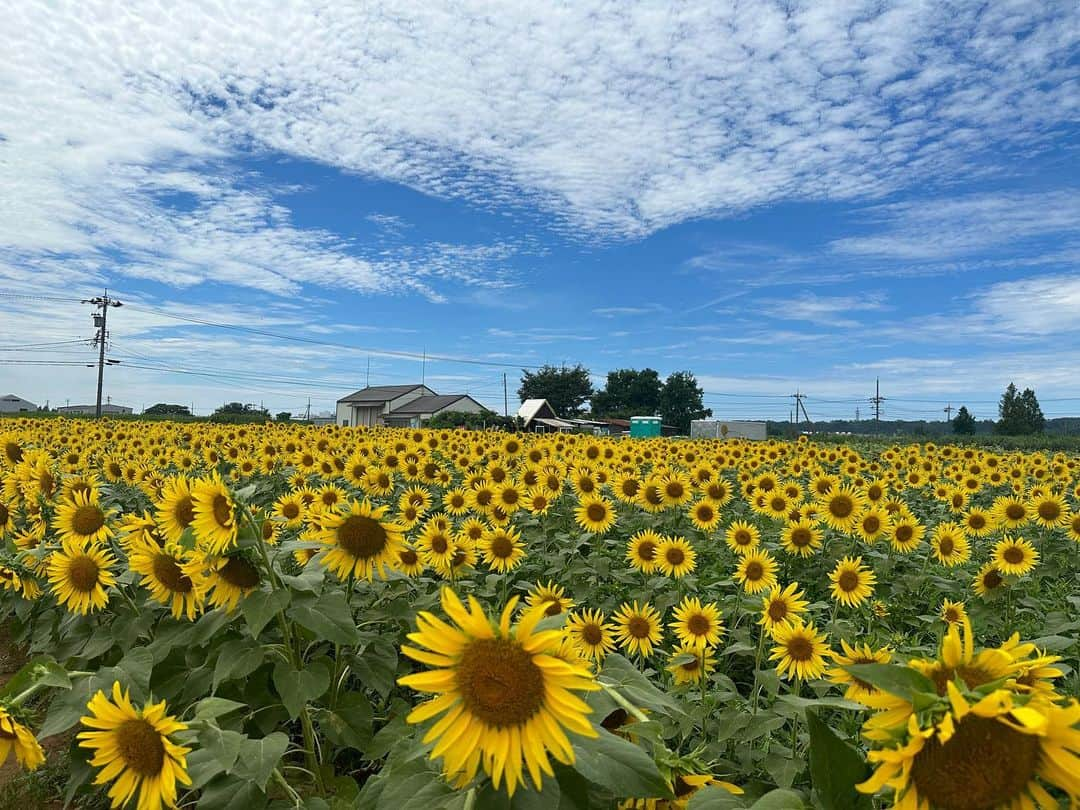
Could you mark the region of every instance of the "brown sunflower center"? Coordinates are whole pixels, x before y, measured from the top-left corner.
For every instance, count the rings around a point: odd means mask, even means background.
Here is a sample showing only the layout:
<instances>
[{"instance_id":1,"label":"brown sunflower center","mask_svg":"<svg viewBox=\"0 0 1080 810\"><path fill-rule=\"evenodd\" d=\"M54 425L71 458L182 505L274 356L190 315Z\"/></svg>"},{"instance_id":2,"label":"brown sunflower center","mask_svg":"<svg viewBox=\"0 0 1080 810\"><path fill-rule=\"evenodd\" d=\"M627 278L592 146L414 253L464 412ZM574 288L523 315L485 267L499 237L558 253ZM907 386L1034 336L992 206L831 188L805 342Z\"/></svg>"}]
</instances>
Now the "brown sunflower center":
<instances>
[{"instance_id":1,"label":"brown sunflower center","mask_svg":"<svg viewBox=\"0 0 1080 810\"><path fill-rule=\"evenodd\" d=\"M651 625L649 621L643 617L639 616L634 616L627 622L627 629L630 635L638 639L649 638L651 631Z\"/></svg>"},{"instance_id":2,"label":"brown sunflower center","mask_svg":"<svg viewBox=\"0 0 1080 810\"><path fill-rule=\"evenodd\" d=\"M711 628L711 621L704 615L699 613L691 615L687 621L687 628L692 635L699 636L703 636L707 634Z\"/></svg>"},{"instance_id":3,"label":"brown sunflower center","mask_svg":"<svg viewBox=\"0 0 1080 810\"><path fill-rule=\"evenodd\" d=\"M105 518L101 509L93 505L83 505L76 509L72 517L72 528L78 535L87 536L95 534L104 526Z\"/></svg>"},{"instance_id":4,"label":"brown sunflower center","mask_svg":"<svg viewBox=\"0 0 1080 810\"><path fill-rule=\"evenodd\" d=\"M1051 521L1055 521L1061 516L1061 508L1055 501L1044 501L1038 505L1038 515L1044 520Z\"/></svg>"},{"instance_id":5,"label":"brown sunflower center","mask_svg":"<svg viewBox=\"0 0 1080 810\"><path fill-rule=\"evenodd\" d=\"M581 632L581 636L585 643L591 646L599 645L603 639L603 633L601 628L596 624L590 623L583 626Z\"/></svg>"},{"instance_id":6,"label":"brown sunflower center","mask_svg":"<svg viewBox=\"0 0 1080 810\"><path fill-rule=\"evenodd\" d=\"M620 485L621 492L628 497L632 497L636 496L639 490L639 482L635 479L628 479L623 481Z\"/></svg>"},{"instance_id":7,"label":"brown sunflower center","mask_svg":"<svg viewBox=\"0 0 1080 810\"><path fill-rule=\"evenodd\" d=\"M1014 565L1022 563L1025 559L1025 555L1023 550L1016 546L1010 546L1004 550L1003 557L1006 562Z\"/></svg>"},{"instance_id":8,"label":"brown sunflower center","mask_svg":"<svg viewBox=\"0 0 1080 810\"><path fill-rule=\"evenodd\" d=\"M183 496L177 500L173 510L173 516L176 521L181 527L186 528L190 525L194 518L193 502L190 496Z\"/></svg>"},{"instance_id":9,"label":"brown sunflower center","mask_svg":"<svg viewBox=\"0 0 1080 810\"><path fill-rule=\"evenodd\" d=\"M563 611L563 605L560 599L553 599L548 601L547 602L544 612L546 616L553 616L561 614Z\"/></svg>"},{"instance_id":10,"label":"brown sunflower center","mask_svg":"<svg viewBox=\"0 0 1080 810\"><path fill-rule=\"evenodd\" d=\"M1008 518L1013 521L1017 521L1023 519L1026 513L1023 505L1015 503L1013 503L1006 506L1005 513Z\"/></svg>"},{"instance_id":11,"label":"brown sunflower center","mask_svg":"<svg viewBox=\"0 0 1080 810\"><path fill-rule=\"evenodd\" d=\"M241 557L230 557L226 563L218 572L222 579L232 586L243 589L251 589L256 587L260 581L259 573L253 565Z\"/></svg>"},{"instance_id":12,"label":"brown sunflower center","mask_svg":"<svg viewBox=\"0 0 1080 810\"><path fill-rule=\"evenodd\" d=\"M649 486L645 488L644 497L645 501L651 505L656 506L663 504L663 497L659 489L654 486Z\"/></svg>"},{"instance_id":13,"label":"brown sunflower center","mask_svg":"<svg viewBox=\"0 0 1080 810\"><path fill-rule=\"evenodd\" d=\"M895 533L895 539L901 543L908 543L914 538L914 529L912 526L904 524L897 527Z\"/></svg>"},{"instance_id":14,"label":"brown sunflower center","mask_svg":"<svg viewBox=\"0 0 1080 810\"><path fill-rule=\"evenodd\" d=\"M418 556L415 550L411 549L403 549L399 555L399 559L404 566L410 567L414 565L418 562Z\"/></svg>"},{"instance_id":15,"label":"brown sunflower center","mask_svg":"<svg viewBox=\"0 0 1080 810\"><path fill-rule=\"evenodd\" d=\"M457 685L467 710L482 721L497 728L519 726L534 716L544 704L545 687L543 674L531 656L518 642L507 639L477 639L468 644L462 654L457 673Z\"/></svg>"},{"instance_id":16,"label":"brown sunflower center","mask_svg":"<svg viewBox=\"0 0 1080 810\"><path fill-rule=\"evenodd\" d=\"M23 457L23 452L21 448L17 443L9 441L5 445L5 454L11 463L16 464L22 461Z\"/></svg>"},{"instance_id":17,"label":"brown sunflower center","mask_svg":"<svg viewBox=\"0 0 1080 810\"><path fill-rule=\"evenodd\" d=\"M945 557L951 556L955 550L955 544L953 538L947 535L940 538L939 543L939 550L941 555Z\"/></svg>"},{"instance_id":18,"label":"brown sunflower center","mask_svg":"<svg viewBox=\"0 0 1080 810\"><path fill-rule=\"evenodd\" d=\"M789 639L786 644L786 651L788 655L792 660L800 662L808 661L813 658L814 650L813 645L809 639L800 635L796 635Z\"/></svg>"},{"instance_id":19,"label":"brown sunflower center","mask_svg":"<svg viewBox=\"0 0 1080 810\"><path fill-rule=\"evenodd\" d=\"M785 601L779 599L771 602L768 608L768 617L774 622L779 622L784 620L788 614L788 607Z\"/></svg>"},{"instance_id":20,"label":"brown sunflower center","mask_svg":"<svg viewBox=\"0 0 1080 810\"><path fill-rule=\"evenodd\" d=\"M770 506L774 511L781 512L785 511L787 507L787 501L782 497L774 497L770 502Z\"/></svg>"},{"instance_id":21,"label":"brown sunflower center","mask_svg":"<svg viewBox=\"0 0 1080 810\"><path fill-rule=\"evenodd\" d=\"M192 580L184 574L180 566L174 558L167 554L157 554L153 560L153 570L155 578L169 590L178 593L190 593L193 588Z\"/></svg>"},{"instance_id":22,"label":"brown sunflower center","mask_svg":"<svg viewBox=\"0 0 1080 810\"><path fill-rule=\"evenodd\" d=\"M156 776L162 771L166 753L161 734L145 719L131 719L123 722L115 731L116 748L127 766L141 776L146 777Z\"/></svg>"},{"instance_id":23,"label":"brown sunflower center","mask_svg":"<svg viewBox=\"0 0 1080 810\"><path fill-rule=\"evenodd\" d=\"M4 526L9 521L10 513L6 505L0 503L0 526Z\"/></svg>"},{"instance_id":24,"label":"brown sunflower center","mask_svg":"<svg viewBox=\"0 0 1080 810\"><path fill-rule=\"evenodd\" d=\"M383 551L387 542L387 535L385 530L379 522L373 518L360 515L349 515L336 530L337 545L354 557L364 559L376 556Z\"/></svg>"},{"instance_id":25,"label":"brown sunflower center","mask_svg":"<svg viewBox=\"0 0 1080 810\"><path fill-rule=\"evenodd\" d=\"M811 531L803 527L798 527L791 532L791 543L797 547L804 547L809 545L812 541L812 536Z\"/></svg>"},{"instance_id":26,"label":"brown sunflower center","mask_svg":"<svg viewBox=\"0 0 1080 810\"><path fill-rule=\"evenodd\" d=\"M863 528L866 533L871 534L879 532L881 528L881 523L879 518L874 515L868 515L863 521Z\"/></svg>"},{"instance_id":27,"label":"brown sunflower center","mask_svg":"<svg viewBox=\"0 0 1080 810\"><path fill-rule=\"evenodd\" d=\"M68 579L75 590L85 593L93 591L99 582L99 566L90 556L80 555L71 560L68 569Z\"/></svg>"},{"instance_id":28,"label":"brown sunflower center","mask_svg":"<svg viewBox=\"0 0 1080 810\"><path fill-rule=\"evenodd\" d=\"M1037 737L1019 732L994 719L969 715L957 724L955 733L944 745L935 737L927 741L921 751L915 756L910 776L920 795L942 810L982 810L1009 805L1012 800L1020 795L1035 773L1039 758L1039 743Z\"/></svg>"},{"instance_id":29,"label":"brown sunflower center","mask_svg":"<svg viewBox=\"0 0 1080 810\"><path fill-rule=\"evenodd\" d=\"M300 514L300 506L294 502L288 502L282 506L282 515L289 520L295 520Z\"/></svg>"},{"instance_id":30,"label":"brown sunflower center","mask_svg":"<svg viewBox=\"0 0 1080 810\"><path fill-rule=\"evenodd\" d=\"M764 574L764 567L760 562L752 561L746 566L744 574L746 579L750 581L756 581L762 578Z\"/></svg>"},{"instance_id":31,"label":"brown sunflower center","mask_svg":"<svg viewBox=\"0 0 1080 810\"><path fill-rule=\"evenodd\" d=\"M859 577L856 572L849 570L845 570L839 575L837 583L839 588L845 592L850 592L856 590L859 584Z\"/></svg>"},{"instance_id":32,"label":"brown sunflower center","mask_svg":"<svg viewBox=\"0 0 1080 810\"><path fill-rule=\"evenodd\" d=\"M598 523L603 522L607 516L607 511L604 505L599 503L593 503L588 505L586 512L588 519L593 522Z\"/></svg>"},{"instance_id":33,"label":"brown sunflower center","mask_svg":"<svg viewBox=\"0 0 1080 810\"><path fill-rule=\"evenodd\" d=\"M431 540L431 547L433 551L438 554L445 554L449 548L449 543L447 538L441 534L435 534Z\"/></svg>"},{"instance_id":34,"label":"brown sunflower center","mask_svg":"<svg viewBox=\"0 0 1080 810\"><path fill-rule=\"evenodd\" d=\"M699 521L703 523L707 523L713 520L715 514L712 508L707 505L703 505L698 507L696 514Z\"/></svg>"},{"instance_id":35,"label":"brown sunflower center","mask_svg":"<svg viewBox=\"0 0 1080 810\"><path fill-rule=\"evenodd\" d=\"M656 556L656 545L653 541L645 540L640 542L637 548L638 557L643 561L650 562L654 560Z\"/></svg>"},{"instance_id":36,"label":"brown sunflower center","mask_svg":"<svg viewBox=\"0 0 1080 810\"><path fill-rule=\"evenodd\" d=\"M977 513L969 516L967 523L970 528L976 530L980 530L986 526L986 520L982 515Z\"/></svg>"},{"instance_id":37,"label":"brown sunflower center","mask_svg":"<svg viewBox=\"0 0 1080 810\"><path fill-rule=\"evenodd\" d=\"M214 518L217 524L222 527L227 528L231 526L232 518L232 508L228 498L222 494L218 494L214 497L212 510Z\"/></svg>"},{"instance_id":38,"label":"brown sunflower center","mask_svg":"<svg viewBox=\"0 0 1080 810\"><path fill-rule=\"evenodd\" d=\"M749 545L753 542L753 537L751 533L744 529L740 529L735 532L734 539L736 545L743 546Z\"/></svg>"},{"instance_id":39,"label":"brown sunflower center","mask_svg":"<svg viewBox=\"0 0 1080 810\"><path fill-rule=\"evenodd\" d=\"M832 515L838 518L845 518L850 516L854 510L854 504L851 498L845 495L839 495L830 500L829 506L829 510Z\"/></svg>"},{"instance_id":40,"label":"brown sunflower center","mask_svg":"<svg viewBox=\"0 0 1080 810\"><path fill-rule=\"evenodd\" d=\"M500 533L493 538L490 544L490 551L493 556L497 558L507 558L513 555L514 548L514 544L507 535Z\"/></svg>"}]
</instances>

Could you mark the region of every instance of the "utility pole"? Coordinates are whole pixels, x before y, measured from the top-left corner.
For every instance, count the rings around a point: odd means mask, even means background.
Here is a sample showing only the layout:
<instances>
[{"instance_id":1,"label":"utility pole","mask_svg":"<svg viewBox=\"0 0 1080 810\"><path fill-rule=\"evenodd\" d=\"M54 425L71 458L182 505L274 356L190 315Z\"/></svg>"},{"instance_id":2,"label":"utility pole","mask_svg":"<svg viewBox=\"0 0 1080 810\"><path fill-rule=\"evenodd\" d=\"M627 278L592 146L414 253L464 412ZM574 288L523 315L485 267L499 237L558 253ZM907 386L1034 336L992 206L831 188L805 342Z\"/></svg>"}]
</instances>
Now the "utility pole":
<instances>
[{"instance_id":1,"label":"utility pole","mask_svg":"<svg viewBox=\"0 0 1080 810\"><path fill-rule=\"evenodd\" d=\"M881 403L885 401L886 398L880 395L880 383L879 378L876 378L875 387L875 396L870 399L870 403L873 405L874 411L874 417L875 421L880 421Z\"/></svg>"},{"instance_id":2,"label":"utility pole","mask_svg":"<svg viewBox=\"0 0 1080 810\"><path fill-rule=\"evenodd\" d=\"M99 311L92 316L94 324L98 331L94 339L99 349L97 386L95 413L95 418L100 418L102 414L103 372L106 364L105 353L107 338L107 313L110 307L119 307L123 304L115 299L110 298L106 289L104 296L83 300L82 303L94 305ZM109 361L109 364L114 364L114 361Z\"/></svg>"},{"instance_id":3,"label":"utility pole","mask_svg":"<svg viewBox=\"0 0 1080 810\"><path fill-rule=\"evenodd\" d=\"M797 428L799 417L800 409L805 420L812 429L812 425L802 400L807 396L802 394L798 389L797 392L790 396L795 400L794 415L794 422Z\"/></svg>"},{"instance_id":4,"label":"utility pole","mask_svg":"<svg viewBox=\"0 0 1080 810\"><path fill-rule=\"evenodd\" d=\"M503 387L504 391L504 416L508 416L508 404L507 381L507 376L505 371L502 376Z\"/></svg>"},{"instance_id":5,"label":"utility pole","mask_svg":"<svg viewBox=\"0 0 1080 810\"><path fill-rule=\"evenodd\" d=\"M951 414L954 409L953 408L950 403L942 410L946 413L947 421L951 421Z\"/></svg>"},{"instance_id":6,"label":"utility pole","mask_svg":"<svg viewBox=\"0 0 1080 810\"><path fill-rule=\"evenodd\" d=\"M370 381L371 359L369 354L367 360L367 368L366 383L366 387L370 387Z\"/></svg>"},{"instance_id":7,"label":"utility pole","mask_svg":"<svg viewBox=\"0 0 1080 810\"><path fill-rule=\"evenodd\" d=\"M426 348L424 348L422 355L422 366L421 383L422 387L425 383L426 363Z\"/></svg>"},{"instance_id":8,"label":"utility pole","mask_svg":"<svg viewBox=\"0 0 1080 810\"><path fill-rule=\"evenodd\" d=\"M856 422L860 421L860 409L857 405L855 413L855 420Z\"/></svg>"},{"instance_id":9,"label":"utility pole","mask_svg":"<svg viewBox=\"0 0 1080 810\"><path fill-rule=\"evenodd\" d=\"M311 415L310 417L311 411L311 402L310 397L308 397L306 410L305 415L305 421L310 421Z\"/></svg>"}]
</instances>

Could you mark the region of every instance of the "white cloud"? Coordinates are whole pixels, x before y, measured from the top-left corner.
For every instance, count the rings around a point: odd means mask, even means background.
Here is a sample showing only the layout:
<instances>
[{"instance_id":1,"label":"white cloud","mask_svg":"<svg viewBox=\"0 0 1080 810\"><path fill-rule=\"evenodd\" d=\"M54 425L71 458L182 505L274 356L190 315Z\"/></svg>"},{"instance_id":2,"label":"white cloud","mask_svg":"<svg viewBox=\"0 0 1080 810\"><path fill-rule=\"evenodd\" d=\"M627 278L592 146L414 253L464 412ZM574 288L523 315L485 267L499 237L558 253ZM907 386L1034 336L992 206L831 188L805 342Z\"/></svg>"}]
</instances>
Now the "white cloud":
<instances>
[{"instance_id":1,"label":"white cloud","mask_svg":"<svg viewBox=\"0 0 1080 810\"><path fill-rule=\"evenodd\" d=\"M780 320L805 321L824 326L849 328L859 326L860 322L856 319L841 317L852 313L877 312L887 309L884 295L879 293L867 293L857 296L819 296L812 293L806 293L801 296L776 300L765 306L763 310L769 317Z\"/></svg>"}]
</instances>

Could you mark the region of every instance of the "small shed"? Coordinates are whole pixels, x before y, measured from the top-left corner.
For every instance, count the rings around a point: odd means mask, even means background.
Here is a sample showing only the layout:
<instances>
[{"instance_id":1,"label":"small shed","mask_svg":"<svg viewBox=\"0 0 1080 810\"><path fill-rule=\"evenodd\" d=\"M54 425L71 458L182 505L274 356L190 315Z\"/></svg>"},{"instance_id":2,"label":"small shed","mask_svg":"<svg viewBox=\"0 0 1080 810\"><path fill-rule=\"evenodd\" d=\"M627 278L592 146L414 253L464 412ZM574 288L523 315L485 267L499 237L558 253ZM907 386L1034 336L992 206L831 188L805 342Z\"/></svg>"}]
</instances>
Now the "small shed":
<instances>
[{"instance_id":1,"label":"small shed","mask_svg":"<svg viewBox=\"0 0 1080 810\"><path fill-rule=\"evenodd\" d=\"M526 432L571 432L575 430L575 425L570 422L560 419L550 404L546 399L527 399L521 405L517 414L522 423L522 429Z\"/></svg>"},{"instance_id":2,"label":"small shed","mask_svg":"<svg viewBox=\"0 0 1080 810\"><path fill-rule=\"evenodd\" d=\"M630 420L630 436L636 438L659 437L662 433L662 421L660 417L656 416L633 416Z\"/></svg>"}]
</instances>

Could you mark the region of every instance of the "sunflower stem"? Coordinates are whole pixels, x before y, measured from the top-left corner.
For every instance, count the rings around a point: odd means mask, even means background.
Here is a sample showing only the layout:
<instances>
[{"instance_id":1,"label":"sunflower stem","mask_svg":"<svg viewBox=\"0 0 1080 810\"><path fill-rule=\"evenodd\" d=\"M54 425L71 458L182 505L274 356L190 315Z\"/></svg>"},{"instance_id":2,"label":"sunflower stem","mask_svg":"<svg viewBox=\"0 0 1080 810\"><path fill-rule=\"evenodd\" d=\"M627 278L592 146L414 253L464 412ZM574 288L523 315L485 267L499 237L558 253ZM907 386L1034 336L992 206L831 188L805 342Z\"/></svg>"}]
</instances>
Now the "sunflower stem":
<instances>
[{"instance_id":1,"label":"sunflower stem","mask_svg":"<svg viewBox=\"0 0 1080 810\"><path fill-rule=\"evenodd\" d=\"M759 672L761 664L761 659L763 652L765 635L766 631L763 626L759 628L759 639L755 656L754 679L754 684L752 694L752 715L756 715L758 707L758 701L760 690L760 683Z\"/></svg>"},{"instance_id":2,"label":"sunflower stem","mask_svg":"<svg viewBox=\"0 0 1080 810\"><path fill-rule=\"evenodd\" d=\"M621 708L640 722L647 722L648 718L643 712L632 704L613 687L602 680L597 680L601 687Z\"/></svg>"},{"instance_id":3,"label":"sunflower stem","mask_svg":"<svg viewBox=\"0 0 1080 810\"><path fill-rule=\"evenodd\" d=\"M301 808L303 803L302 797L295 791L285 778L281 771L276 766L272 772L273 779L282 787L293 802L296 808Z\"/></svg>"}]
</instances>

